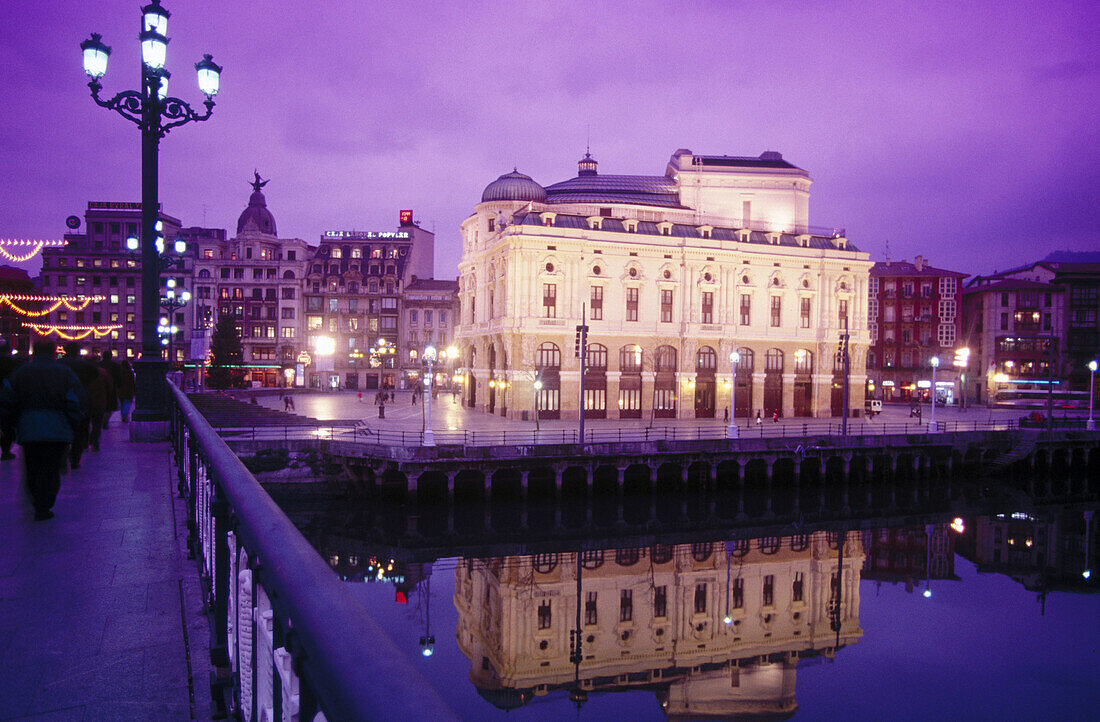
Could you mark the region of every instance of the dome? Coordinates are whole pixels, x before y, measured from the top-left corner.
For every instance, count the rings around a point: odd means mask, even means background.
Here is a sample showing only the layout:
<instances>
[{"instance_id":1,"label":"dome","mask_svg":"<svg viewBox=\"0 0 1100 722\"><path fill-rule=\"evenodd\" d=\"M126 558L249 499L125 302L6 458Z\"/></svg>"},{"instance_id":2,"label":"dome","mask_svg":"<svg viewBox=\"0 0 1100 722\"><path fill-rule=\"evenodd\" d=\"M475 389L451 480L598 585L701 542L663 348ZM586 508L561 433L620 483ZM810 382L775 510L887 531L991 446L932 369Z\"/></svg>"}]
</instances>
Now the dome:
<instances>
[{"instance_id":1,"label":"dome","mask_svg":"<svg viewBox=\"0 0 1100 722\"><path fill-rule=\"evenodd\" d=\"M277 236L276 224L272 213L267 209L265 197L260 189L269 181L261 180L257 172L256 179L251 184L254 190L250 197L248 206L239 216L237 224L237 235L241 234L249 223L253 223L259 232L273 236Z\"/></svg>"},{"instance_id":2,"label":"dome","mask_svg":"<svg viewBox=\"0 0 1100 722\"><path fill-rule=\"evenodd\" d=\"M482 202L501 201L524 201L545 202L546 196L544 188L528 176L515 170L503 175L485 187L482 196Z\"/></svg>"}]
</instances>

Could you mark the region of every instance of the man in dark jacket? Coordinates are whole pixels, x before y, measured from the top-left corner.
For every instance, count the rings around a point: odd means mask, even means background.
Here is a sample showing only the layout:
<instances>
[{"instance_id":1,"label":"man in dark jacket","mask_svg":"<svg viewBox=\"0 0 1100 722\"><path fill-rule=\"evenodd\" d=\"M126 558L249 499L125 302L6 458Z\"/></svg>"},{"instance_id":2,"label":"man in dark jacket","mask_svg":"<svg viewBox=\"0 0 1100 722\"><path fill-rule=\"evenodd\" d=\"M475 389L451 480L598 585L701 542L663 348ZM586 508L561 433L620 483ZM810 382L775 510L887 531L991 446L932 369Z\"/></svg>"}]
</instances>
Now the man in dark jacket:
<instances>
[{"instance_id":1,"label":"man in dark jacket","mask_svg":"<svg viewBox=\"0 0 1100 722\"><path fill-rule=\"evenodd\" d=\"M106 409L103 420L102 428L106 429L109 425L109 420L113 412L119 408L119 396L118 391L122 382L122 373L121 366L114 360L112 351L106 350L103 354L102 360L99 365L107 374L111 381L111 388L106 403Z\"/></svg>"},{"instance_id":2,"label":"man in dark jacket","mask_svg":"<svg viewBox=\"0 0 1100 722\"><path fill-rule=\"evenodd\" d=\"M52 342L41 340L35 342L31 361L14 372L0 387L0 424L15 426L16 441L23 449L27 483L35 508L35 521L53 518L52 508L60 487L60 474L66 446L73 441L75 428L84 415L80 399L82 388L75 374L68 368L55 360L55 347Z\"/></svg>"}]
</instances>

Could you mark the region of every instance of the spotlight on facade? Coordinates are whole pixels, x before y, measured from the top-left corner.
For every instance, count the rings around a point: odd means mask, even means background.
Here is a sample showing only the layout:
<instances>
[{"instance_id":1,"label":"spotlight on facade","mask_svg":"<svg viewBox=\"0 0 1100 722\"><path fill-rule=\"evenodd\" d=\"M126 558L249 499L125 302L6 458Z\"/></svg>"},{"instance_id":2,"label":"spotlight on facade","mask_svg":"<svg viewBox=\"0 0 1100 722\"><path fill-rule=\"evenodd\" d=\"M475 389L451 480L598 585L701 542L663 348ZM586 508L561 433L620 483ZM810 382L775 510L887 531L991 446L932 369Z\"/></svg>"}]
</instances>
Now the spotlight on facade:
<instances>
[{"instance_id":1,"label":"spotlight on facade","mask_svg":"<svg viewBox=\"0 0 1100 722\"><path fill-rule=\"evenodd\" d=\"M319 336L315 338L314 347L317 354L325 356L333 355L335 352L335 339L325 336Z\"/></svg>"}]
</instances>

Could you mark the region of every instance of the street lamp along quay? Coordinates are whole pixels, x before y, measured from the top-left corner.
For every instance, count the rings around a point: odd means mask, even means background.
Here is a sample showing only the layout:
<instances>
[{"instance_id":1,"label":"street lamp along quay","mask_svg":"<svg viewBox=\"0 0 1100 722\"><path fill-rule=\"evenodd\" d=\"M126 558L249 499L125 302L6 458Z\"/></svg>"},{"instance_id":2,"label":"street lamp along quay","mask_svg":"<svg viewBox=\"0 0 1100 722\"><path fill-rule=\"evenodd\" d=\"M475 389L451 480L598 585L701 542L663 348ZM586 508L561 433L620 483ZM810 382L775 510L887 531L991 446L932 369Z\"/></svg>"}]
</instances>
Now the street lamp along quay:
<instances>
[{"instance_id":1,"label":"street lamp along quay","mask_svg":"<svg viewBox=\"0 0 1100 722\"><path fill-rule=\"evenodd\" d=\"M134 364L136 376L136 406L132 428L133 438L151 440L167 433L167 389L165 385L166 362L162 359L157 327L160 298L157 238L158 206L159 142L171 129L192 122L205 121L211 117L215 96L219 90L221 69L208 54L195 65L200 90L205 96L205 113L199 114L185 101L167 95L167 26L170 13L156 0L152 0L141 11L142 86L139 91L125 90L108 99L100 98L101 78L106 74L110 49L96 32L81 44L84 70L90 79L88 85L93 100L99 106L118 113L140 127L142 143L142 184L141 281L142 355Z\"/></svg>"}]
</instances>

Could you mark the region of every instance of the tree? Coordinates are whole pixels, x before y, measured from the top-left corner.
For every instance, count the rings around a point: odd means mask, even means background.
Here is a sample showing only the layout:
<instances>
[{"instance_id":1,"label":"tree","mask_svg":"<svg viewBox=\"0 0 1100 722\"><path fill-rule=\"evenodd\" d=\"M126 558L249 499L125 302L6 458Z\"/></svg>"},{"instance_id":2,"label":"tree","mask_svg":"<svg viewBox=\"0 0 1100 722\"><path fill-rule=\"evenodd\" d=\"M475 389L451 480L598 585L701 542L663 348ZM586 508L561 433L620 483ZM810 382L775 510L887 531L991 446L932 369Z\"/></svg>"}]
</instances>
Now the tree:
<instances>
[{"instance_id":1,"label":"tree","mask_svg":"<svg viewBox=\"0 0 1100 722\"><path fill-rule=\"evenodd\" d=\"M234 317L228 314L220 316L214 329L211 346L211 361L208 377L208 387L215 389L244 388L243 352L240 337L237 330Z\"/></svg>"}]
</instances>

